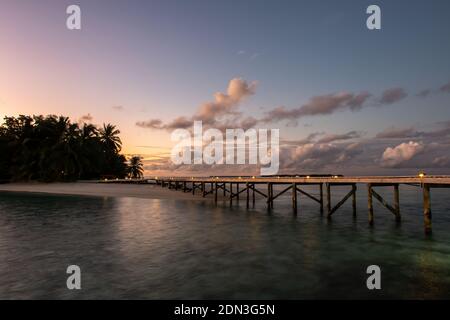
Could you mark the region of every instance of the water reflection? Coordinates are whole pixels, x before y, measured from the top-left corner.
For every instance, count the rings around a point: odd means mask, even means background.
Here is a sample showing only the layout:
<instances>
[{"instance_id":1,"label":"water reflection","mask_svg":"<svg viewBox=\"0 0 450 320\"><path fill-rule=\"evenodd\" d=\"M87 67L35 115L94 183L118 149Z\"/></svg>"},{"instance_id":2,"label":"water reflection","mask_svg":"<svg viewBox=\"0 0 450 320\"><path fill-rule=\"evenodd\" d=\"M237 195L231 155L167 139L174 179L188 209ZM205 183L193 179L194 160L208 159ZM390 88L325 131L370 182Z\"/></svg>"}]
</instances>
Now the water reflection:
<instances>
[{"instance_id":1,"label":"water reflection","mask_svg":"<svg viewBox=\"0 0 450 320\"><path fill-rule=\"evenodd\" d=\"M450 298L450 236L448 232L450 219L446 213L449 196L445 194L434 194L434 220L435 230L432 240L423 237L420 207L416 206L415 191L402 190L402 206L403 222L400 228L396 226L392 215L381 208L376 208L375 228L368 228L363 198L358 198L358 217L354 220L350 205L336 212L331 221L320 215L317 204L302 197L298 216L293 216L288 195L277 200L272 214L268 216L264 203L258 201L256 207L246 210L244 201L230 209L226 200L216 207L211 202L169 201L129 198L73 197L2 193L0 199L0 298L162 298L166 299L239 298L253 299L280 298ZM377 263L382 269L382 292L370 292L365 288L366 266ZM78 264L82 270L82 291L67 291L65 269L70 264Z\"/></svg>"}]
</instances>

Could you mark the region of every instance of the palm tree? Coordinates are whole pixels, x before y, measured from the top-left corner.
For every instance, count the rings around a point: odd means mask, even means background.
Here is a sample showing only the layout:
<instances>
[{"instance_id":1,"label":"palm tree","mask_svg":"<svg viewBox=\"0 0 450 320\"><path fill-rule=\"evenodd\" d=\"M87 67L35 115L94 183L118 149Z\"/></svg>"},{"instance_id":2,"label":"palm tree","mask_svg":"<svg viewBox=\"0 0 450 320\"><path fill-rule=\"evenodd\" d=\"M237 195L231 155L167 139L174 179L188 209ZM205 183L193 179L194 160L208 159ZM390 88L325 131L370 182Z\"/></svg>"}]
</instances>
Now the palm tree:
<instances>
[{"instance_id":1,"label":"palm tree","mask_svg":"<svg viewBox=\"0 0 450 320\"><path fill-rule=\"evenodd\" d=\"M80 125L76 123L72 123L67 117L51 115L47 116L22 116L16 117L5 117L4 122L0 124L0 179L25 180L39 180L48 181L86 179L99 178L103 176L125 177L129 172L125 156L120 154L121 142L119 135L120 131L110 124L104 125L100 130L89 124ZM143 168L139 161L134 160L132 175L138 177L142 176Z\"/></svg>"},{"instance_id":2,"label":"palm tree","mask_svg":"<svg viewBox=\"0 0 450 320\"><path fill-rule=\"evenodd\" d=\"M138 178L142 178L143 176L143 171L144 173L142 158L139 156L133 156L129 161L128 169L129 171L129 175L132 176L130 177L135 179Z\"/></svg>"},{"instance_id":3,"label":"palm tree","mask_svg":"<svg viewBox=\"0 0 450 320\"><path fill-rule=\"evenodd\" d=\"M113 151L111 152L116 153L120 152L122 144L121 140L119 136L120 132L114 125L108 124L103 124L103 128L100 131L100 139L101 143L105 146L107 152Z\"/></svg>"}]
</instances>

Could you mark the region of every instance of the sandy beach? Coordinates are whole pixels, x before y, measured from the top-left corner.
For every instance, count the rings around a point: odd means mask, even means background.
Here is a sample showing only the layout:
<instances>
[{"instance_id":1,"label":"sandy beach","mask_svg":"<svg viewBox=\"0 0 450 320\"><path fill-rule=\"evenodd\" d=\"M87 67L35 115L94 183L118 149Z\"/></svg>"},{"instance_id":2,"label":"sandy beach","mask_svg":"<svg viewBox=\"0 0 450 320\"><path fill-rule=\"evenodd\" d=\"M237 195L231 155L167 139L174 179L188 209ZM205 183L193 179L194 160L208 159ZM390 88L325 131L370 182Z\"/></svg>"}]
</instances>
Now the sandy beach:
<instances>
[{"instance_id":1,"label":"sandy beach","mask_svg":"<svg viewBox=\"0 0 450 320\"><path fill-rule=\"evenodd\" d=\"M84 182L75 182L73 183L18 183L0 184L0 192L4 191L15 192L46 193L55 194L78 195L98 196L107 197L134 197L152 199L174 199L205 200L200 195L194 196L190 193L185 193L161 187L157 185L137 184L124 184L106 183Z\"/></svg>"}]
</instances>

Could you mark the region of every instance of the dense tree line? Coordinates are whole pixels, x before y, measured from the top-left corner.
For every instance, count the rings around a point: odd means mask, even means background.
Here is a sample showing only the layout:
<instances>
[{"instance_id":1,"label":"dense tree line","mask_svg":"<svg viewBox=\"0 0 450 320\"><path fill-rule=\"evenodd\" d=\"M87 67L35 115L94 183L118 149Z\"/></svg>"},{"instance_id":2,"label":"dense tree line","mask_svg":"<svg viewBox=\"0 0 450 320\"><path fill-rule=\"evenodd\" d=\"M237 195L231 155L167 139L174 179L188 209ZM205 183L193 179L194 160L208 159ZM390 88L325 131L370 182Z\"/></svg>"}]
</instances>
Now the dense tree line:
<instances>
[{"instance_id":1,"label":"dense tree line","mask_svg":"<svg viewBox=\"0 0 450 320\"><path fill-rule=\"evenodd\" d=\"M70 181L80 179L123 178L130 174L135 177L141 177L143 172L141 159L133 156L134 165L129 166L125 156L120 153L122 144L119 136L120 132L116 127L110 124L105 124L99 128L91 124L81 123L83 124L73 123L67 117L59 116L26 116L22 115L17 117L5 117L4 122L0 127L0 180L9 180Z\"/></svg>"}]
</instances>

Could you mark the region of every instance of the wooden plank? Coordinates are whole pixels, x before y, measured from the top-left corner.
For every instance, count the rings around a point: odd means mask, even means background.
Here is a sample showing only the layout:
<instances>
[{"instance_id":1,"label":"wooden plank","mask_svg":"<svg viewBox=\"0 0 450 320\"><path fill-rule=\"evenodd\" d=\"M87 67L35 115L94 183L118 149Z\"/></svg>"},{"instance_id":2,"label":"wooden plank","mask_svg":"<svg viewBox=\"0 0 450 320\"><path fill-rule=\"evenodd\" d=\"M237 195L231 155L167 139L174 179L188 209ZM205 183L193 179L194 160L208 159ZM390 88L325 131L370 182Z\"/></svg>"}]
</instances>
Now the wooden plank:
<instances>
[{"instance_id":1,"label":"wooden plank","mask_svg":"<svg viewBox=\"0 0 450 320\"><path fill-rule=\"evenodd\" d=\"M330 216L340 208L353 194L354 192L353 188L348 194L331 209L328 215Z\"/></svg>"},{"instance_id":2,"label":"wooden plank","mask_svg":"<svg viewBox=\"0 0 450 320\"><path fill-rule=\"evenodd\" d=\"M373 197L374 197L386 208L393 214L396 215L396 211L392 206L388 204L386 200L379 195L376 191L372 189L372 193Z\"/></svg>"},{"instance_id":3,"label":"wooden plank","mask_svg":"<svg viewBox=\"0 0 450 320\"><path fill-rule=\"evenodd\" d=\"M274 200L288 191L293 187L291 186L290 186L286 188L275 196L272 196L272 201Z\"/></svg>"},{"instance_id":4,"label":"wooden plank","mask_svg":"<svg viewBox=\"0 0 450 320\"><path fill-rule=\"evenodd\" d=\"M297 191L313 200L319 203L320 205L321 201L320 200L308 193L303 190L302 190L299 188L297 188Z\"/></svg>"}]
</instances>

